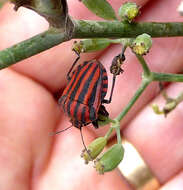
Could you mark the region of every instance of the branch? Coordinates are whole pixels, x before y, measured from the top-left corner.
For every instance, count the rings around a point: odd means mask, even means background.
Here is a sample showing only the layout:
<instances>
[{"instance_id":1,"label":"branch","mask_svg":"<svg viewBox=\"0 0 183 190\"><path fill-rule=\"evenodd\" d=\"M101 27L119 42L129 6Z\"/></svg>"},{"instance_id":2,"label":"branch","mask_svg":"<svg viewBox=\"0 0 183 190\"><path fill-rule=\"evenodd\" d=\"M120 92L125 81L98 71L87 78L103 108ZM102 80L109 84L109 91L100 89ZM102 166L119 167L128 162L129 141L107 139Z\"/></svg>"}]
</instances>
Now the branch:
<instances>
[{"instance_id":1,"label":"branch","mask_svg":"<svg viewBox=\"0 0 183 190\"><path fill-rule=\"evenodd\" d=\"M130 24L117 21L94 21L74 20L73 22L75 26L72 28L67 27L66 33L61 32L61 30L52 28L40 34L22 42L15 45L0 52L0 69L5 68L17 62L32 56L48 49L61 43L69 40L73 38L93 38L100 37L105 38L103 37L110 38L127 38L125 37L131 38L143 33L147 33L153 37L164 37L183 36L183 23L134 23Z\"/></svg>"},{"instance_id":2,"label":"branch","mask_svg":"<svg viewBox=\"0 0 183 190\"><path fill-rule=\"evenodd\" d=\"M136 92L130 101L122 111L115 119L120 122L132 107L138 99L142 93L143 93L146 88L150 83L151 81L145 79L143 80L142 81L142 82L140 86L137 90Z\"/></svg>"},{"instance_id":3,"label":"branch","mask_svg":"<svg viewBox=\"0 0 183 190\"><path fill-rule=\"evenodd\" d=\"M109 38L133 38L143 33L147 33L148 34L152 37L168 37L179 36L183 36L183 23L174 22L172 23L157 23L153 22L131 23L115 21L98 21L78 20L74 20L73 22L75 26L74 31L73 38L94 38L98 37Z\"/></svg>"},{"instance_id":4,"label":"branch","mask_svg":"<svg viewBox=\"0 0 183 190\"><path fill-rule=\"evenodd\" d=\"M167 73L159 73L153 72L151 73L152 75L152 80L155 81L159 81L174 82L183 82L183 74L179 74Z\"/></svg>"},{"instance_id":5,"label":"branch","mask_svg":"<svg viewBox=\"0 0 183 190\"><path fill-rule=\"evenodd\" d=\"M33 37L29 39L19 43L11 47L4 50L0 51L0 69L6 68L7 67L17 62L32 56L50 48L63 42L67 40L65 33L60 33L60 31L51 29L49 29L49 30Z\"/></svg>"}]
</instances>

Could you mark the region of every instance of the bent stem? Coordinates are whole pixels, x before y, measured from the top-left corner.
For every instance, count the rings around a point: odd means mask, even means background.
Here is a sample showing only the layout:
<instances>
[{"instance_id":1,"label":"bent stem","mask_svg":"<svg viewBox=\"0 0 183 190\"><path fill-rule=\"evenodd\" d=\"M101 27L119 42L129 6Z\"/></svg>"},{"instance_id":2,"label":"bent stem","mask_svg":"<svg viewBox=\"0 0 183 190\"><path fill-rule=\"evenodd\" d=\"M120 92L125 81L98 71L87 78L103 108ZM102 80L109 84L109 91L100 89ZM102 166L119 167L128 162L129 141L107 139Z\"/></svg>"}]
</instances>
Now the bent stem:
<instances>
[{"instance_id":1,"label":"bent stem","mask_svg":"<svg viewBox=\"0 0 183 190\"><path fill-rule=\"evenodd\" d=\"M118 144L121 144L121 140L120 127L120 122L116 120L113 120L113 123L110 125L112 125L107 132L105 136L106 140L107 138L108 140L111 135L114 129L116 130Z\"/></svg>"},{"instance_id":2,"label":"bent stem","mask_svg":"<svg viewBox=\"0 0 183 190\"><path fill-rule=\"evenodd\" d=\"M174 82L183 82L183 74L178 74L164 73L159 73L153 72L151 73L152 75L152 80L155 81L159 81Z\"/></svg>"},{"instance_id":3,"label":"bent stem","mask_svg":"<svg viewBox=\"0 0 183 190\"><path fill-rule=\"evenodd\" d=\"M110 127L105 136L106 139L108 140L113 131L113 129L114 128Z\"/></svg>"},{"instance_id":4,"label":"bent stem","mask_svg":"<svg viewBox=\"0 0 183 190\"><path fill-rule=\"evenodd\" d=\"M143 79L141 84L140 86L130 101L127 105L122 111L116 118L116 120L121 121L131 108L143 92L150 83L152 81L144 79Z\"/></svg>"},{"instance_id":5,"label":"bent stem","mask_svg":"<svg viewBox=\"0 0 183 190\"><path fill-rule=\"evenodd\" d=\"M143 69L142 81L140 86L130 101L127 105L122 111L116 118L117 121L121 121L131 108L143 92L149 84L153 81L160 81L177 82L183 82L183 75L181 74L177 74L163 73L159 73L151 72L146 62L142 56L136 54L136 56L138 59Z\"/></svg>"},{"instance_id":6,"label":"bent stem","mask_svg":"<svg viewBox=\"0 0 183 190\"><path fill-rule=\"evenodd\" d=\"M141 64L142 68L143 68L142 81L140 86L130 101L124 109L116 118L116 120L120 122L128 112L140 96L146 88L152 81L152 78L150 69L149 69L147 64L146 63L146 62L142 56L135 54L138 59L140 64Z\"/></svg>"},{"instance_id":7,"label":"bent stem","mask_svg":"<svg viewBox=\"0 0 183 190\"><path fill-rule=\"evenodd\" d=\"M117 136L117 143L120 144L122 143L120 129L120 123L118 121L115 126L115 128Z\"/></svg>"},{"instance_id":8,"label":"bent stem","mask_svg":"<svg viewBox=\"0 0 183 190\"><path fill-rule=\"evenodd\" d=\"M111 135L113 131L114 130L113 125L116 125L116 120L113 120L109 118L108 119L107 118L108 122L107 124L111 123L112 126L110 127L105 136L106 140L107 138L108 140Z\"/></svg>"},{"instance_id":9,"label":"bent stem","mask_svg":"<svg viewBox=\"0 0 183 190\"><path fill-rule=\"evenodd\" d=\"M0 69L2 69L12 65L22 60L32 56L50 48L63 42L67 41L67 37L65 33L61 33L60 30L54 28L50 28L50 29L45 32L44 32L29 39L12 46L13 47L8 48L4 50L0 51Z\"/></svg>"},{"instance_id":10,"label":"bent stem","mask_svg":"<svg viewBox=\"0 0 183 190\"><path fill-rule=\"evenodd\" d=\"M147 33L153 37L164 37L183 36L183 23L179 22L175 23L176 22L168 23L157 23L153 22L141 23L136 23L130 24L125 22L113 21L99 21L73 20L74 25L74 29L68 32L67 34L61 30L55 28L51 28L48 30L29 39L19 43L11 47L4 50L0 51L0 69L8 67L17 62L32 56L48 49L66 41L73 39L80 38L78 39L85 38L133 38L143 33Z\"/></svg>"},{"instance_id":11,"label":"bent stem","mask_svg":"<svg viewBox=\"0 0 183 190\"><path fill-rule=\"evenodd\" d=\"M137 58L139 61L139 62L141 65L143 69L143 73L144 71L143 75L144 77L148 77L148 79L151 75L151 72L143 57L144 56L141 56L137 54L135 54Z\"/></svg>"}]
</instances>

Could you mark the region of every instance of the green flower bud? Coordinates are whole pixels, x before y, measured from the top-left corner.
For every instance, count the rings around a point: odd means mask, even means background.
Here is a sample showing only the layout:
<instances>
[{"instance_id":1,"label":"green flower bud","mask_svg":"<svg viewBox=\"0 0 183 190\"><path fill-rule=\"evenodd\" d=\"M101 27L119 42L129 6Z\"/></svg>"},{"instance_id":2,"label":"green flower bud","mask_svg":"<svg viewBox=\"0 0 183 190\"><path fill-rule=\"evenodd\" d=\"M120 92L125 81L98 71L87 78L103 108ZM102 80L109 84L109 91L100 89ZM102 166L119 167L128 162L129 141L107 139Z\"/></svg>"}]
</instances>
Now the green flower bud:
<instances>
[{"instance_id":1,"label":"green flower bud","mask_svg":"<svg viewBox=\"0 0 183 190\"><path fill-rule=\"evenodd\" d=\"M84 160L87 165L89 161L91 161L97 157L102 151L106 145L107 143L107 139L104 137L100 137L91 142L87 148L87 152L85 149L82 151L81 158L82 156Z\"/></svg>"},{"instance_id":2,"label":"green flower bud","mask_svg":"<svg viewBox=\"0 0 183 190\"><path fill-rule=\"evenodd\" d=\"M163 109L165 116L174 109L176 108L177 104L178 103L174 100L171 101L167 103L166 104Z\"/></svg>"},{"instance_id":3,"label":"green flower bud","mask_svg":"<svg viewBox=\"0 0 183 190\"><path fill-rule=\"evenodd\" d=\"M145 33L144 34L137 36L137 38L133 41L132 46L132 48L133 52L139 55L144 55L148 53L150 48L151 48L152 44L152 41L151 36Z\"/></svg>"},{"instance_id":4,"label":"green flower bud","mask_svg":"<svg viewBox=\"0 0 183 190\"><path fill-rule=\"evenodd\" d=\"M111 42L111 40L106 38L101 38L99 39L86 39L79 42L77 42L75 41L72 49L78 53L78 54L83 53L92 52L102 50L109 46Z\"/></svg>"},{"instance_id":5,"label":"green flower bud","mask_svg":"<svg viewBox=\"0 0 183 190\"><path fill-rule=\"evenodd\" d=\"M163 111L160 110L157 104L152 104L152 106L151 106L153 110L156 114L163 114Z\"/></svg>"},{"instance_id":6,"label":"green flower bud","mask_svg":"<svg viewBox=\"0 0 183 190\"><path fill-rule=\"evenodd\" d=\"M94 166L99 173L100 174L104 174L104 173L112 170L115 169L122 160L124 155L124 149L122 145L123 144L116 144L114 145L108 150L98 159L96 159L95 163L94 161L95 166Z\"/></svg>"},{"instance_id":7,"label":"green flower bud","mask_svg":"<svg viewBox=\"0 0 183 190\"><path fill-rule=\"evenodd\" d=\"M134 20L134 19L139 13L139 6L135 3L131 2L127 2L125 3L120 7L118 12L119 16L122 20L127 21L130 23Z\"/></svg>"},{"instance_id":8,"label":"green flower bud","mask_svg":"<svg viewBox=\"0 0 183 190\"><path fill-rule=\"evenodd\" d=\"M160 110L157 104L153 104L152 106L153 110L156 114L164 114L165 116L166 117L168 113L175 109L177 105L177 104L176 100L172 100L168 102L167 102L163 108L162 111Z\"/></svg>"}]
</instances>

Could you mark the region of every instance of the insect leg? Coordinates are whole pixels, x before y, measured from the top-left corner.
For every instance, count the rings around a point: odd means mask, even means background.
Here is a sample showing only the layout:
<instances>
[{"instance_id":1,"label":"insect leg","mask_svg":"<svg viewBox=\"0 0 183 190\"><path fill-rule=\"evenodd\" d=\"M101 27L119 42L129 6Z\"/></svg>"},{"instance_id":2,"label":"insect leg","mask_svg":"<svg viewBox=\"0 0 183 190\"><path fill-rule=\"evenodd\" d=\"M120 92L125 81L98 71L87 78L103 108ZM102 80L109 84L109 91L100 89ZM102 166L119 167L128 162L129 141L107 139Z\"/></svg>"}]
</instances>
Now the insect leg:
<instances>
[{"instance_id":1,"label":"insect leg","mask_svg":"<svg viewBox=\"0 0 183 190\"><path fill-rule=\"evenodd\" d=\"M122 73L123 73L123 69L121 69L121 66L125 60L125 56L124 53L126 49L127 46L124 46L122 50L121 54L118 55L113 58L112 64L110 69L112 74L113 74L113 76L112 87L110 96L109 100L105 100L105 98L102 102L102 103L106 103L107 104L111 103L113 92L116 79L116 76Z\"/></svg>"},{"instance_id":2,"label":"insect leg","mask_svg":"<svg viewBox=\"0 0 183 190\"><path fill-rule=\"evenodd\" d=\"M92 155L91 157L90 152L87 148L84 142L84 140L82 132L82 127L78 128L80 129L80 132L82 141L84 148L84 149L88 154L91 160L93 160Z\"/></svg>"},{"instance_id":3,"label":"insect leg","mask_svg":"<svg viewBox=\"0 0 183 190\"><path fill-rule=\"evenodd\" d=\"M112 87L111 89L110 98L107 100L105 99L101 102L107 104L111 103L112 99L113 92L115 84L116 79L116 75L113 75Z\"/></svg>"},{"instance_id":4,"label":"insect leg","mask_svg":"<svg viewBox=\"0 0 183 190\"><path fill-rule=\"evenodd\" d=\"M72 65L68 73L67 74L67 80L70 80L71 78L70 74L72 71L74 67L80 58L80 55L77 51L73 50L77 55L77 57L73 64Z\"/></svg>"}]
</instances>

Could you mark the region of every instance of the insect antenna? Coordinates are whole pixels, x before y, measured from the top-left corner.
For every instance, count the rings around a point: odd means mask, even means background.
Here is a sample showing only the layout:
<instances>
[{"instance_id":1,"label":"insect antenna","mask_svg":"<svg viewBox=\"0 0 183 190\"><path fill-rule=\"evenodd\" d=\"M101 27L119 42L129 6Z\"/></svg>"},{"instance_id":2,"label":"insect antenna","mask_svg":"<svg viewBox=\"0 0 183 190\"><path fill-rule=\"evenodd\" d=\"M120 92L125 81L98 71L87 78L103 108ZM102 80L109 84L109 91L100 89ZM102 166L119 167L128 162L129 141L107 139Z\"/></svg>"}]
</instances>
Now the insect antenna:
<instances>
[{"instance_id":1,"label":"insect antenna","mask_svg":"<svg viewBox=\"0 0 183 190\"><path fill-rule=\"evenodd\" d=\"M53 132L50 134L51 136L56 135L65 131L71 128L72 127L74 126L72 125L64 129L59 131Z\"/></svg>"}]
</instances>

